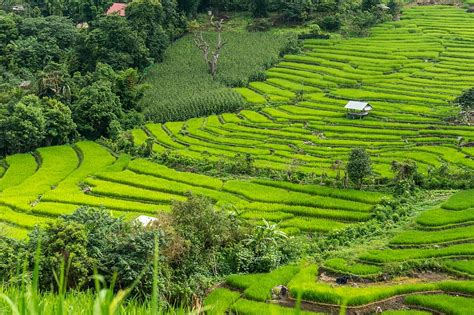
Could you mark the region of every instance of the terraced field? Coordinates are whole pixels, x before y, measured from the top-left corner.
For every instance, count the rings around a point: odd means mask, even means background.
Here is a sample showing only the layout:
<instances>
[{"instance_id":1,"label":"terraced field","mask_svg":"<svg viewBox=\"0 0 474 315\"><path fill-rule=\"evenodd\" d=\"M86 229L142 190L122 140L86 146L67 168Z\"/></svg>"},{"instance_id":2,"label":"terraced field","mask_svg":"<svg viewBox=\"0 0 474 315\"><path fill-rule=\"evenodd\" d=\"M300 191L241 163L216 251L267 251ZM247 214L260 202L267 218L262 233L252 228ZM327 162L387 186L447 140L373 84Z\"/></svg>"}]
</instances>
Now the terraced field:
<instances>
[{"instance_id":1,"label":"terraced field","mask_svg":"<svg viewBox=\"0 0 474 315\"><path fill-rule=\"evenodd\" d=\"M474 139L473 127L451 125L444 120L458 110L451 103L462 91L474 85L474 16L460 9L439 7L417 7L406 10L401 21L383 24L372 29L370 37L344 40L305 40L305 54L285 56L285 60L267 71L267 80L263 82L251 82L249 88L237 89L250 103L263 104L259 111L244 110L237 114L226 114L163 124L148 124L145 129L146 134L156 140L155 151L171 150L194 159L217 159L221 157L232 157L239 153L250 153L255 159L255 166L262 169L285 170L291 165L303 172L333 175L337 173L336 161L345 161L352 147L365 146L371 152L375 172L382 176L390 176L390 162L408 158L416 161L422 173L446 163L454 168L474 169L474 149L461 145ZM348 100L369 101L374 108L369 117L362 120L346 119L344 107ZM144 140L137 136L137 144Z\"/></svg>"},{"instance_id":2,"label":"terraced field","mask_svg":"<svg viewBox=\"0 0 474 315\"><path fill-rule=\"evenodd\" d=\"M365 146L371 155L375 172L384 177L391 176L390 165L393 160L414 159L423 173L442 165L473 171L474 167L474 148L462 144L474 141L474 128L447 123L446 118L456 111L450 102L465 89L474 86L474 16L452 7L417 7L406 10L401 21L376 26L370 37L345 40L306 40L304 54L285 56L285 60L267 71L267 81L250 83L249 87L236 90L258 109L192 119L184 122L152 123L131 132L137 147L152 139L156 153L171 151L188 158L217 160L249 153L254 157L256 168L280 171L291 167L303 172L336 176L341 161L346 161L351 148ZM79 142L74 145L42 148L32 153L9 156L0 162L0 233L23 239L35 225L49 222L59 215L72 212L82 205L107 208L114 215L133 219L140 215L153 215L161 211L169 211L173 201L185 200L188 192L205 196L216 202L216 207L232 207L251 224L261 223L263 219L278 223L289 234L309 232L328 233L371 219L375 205L388 196L380 193L336 189L315 185L301 185L263 179L230 180L174 170L162 165L124 155L117 156L95 142ZM379 306L389 314L424 314L430 313L467 314L473 309L474 283L473 255L474 190L467 190L456 194L438 207L420 212L408 229L399 231L374 247L359 249L349 259L346 251L319 264L309 263L285 266L266 274L234 275L227 278L224 286L215 290L207 297L205 304L213 307L208 313L221 314L227 311L242 314L291 314L298 298L303 299L301 314L375 312ZM367 100L375 107L370 116L362 120L347 120L343 107L348 100ZM409 270L418 266L436 272L385 280L385 275L392 270ZM270 305L271 291L277 284L289 287L290 296ZM335 285L336 277L348 277L349 285Z\"/></svg>"},{"instance_id":3,"label":"terraced field","mask_svg":"<svg viewBox=\"0 0 474 315\"><path fill-rule=\"evenodd\" d=\"M441 313L446 314L471 314L474 290L473 282L465 280L445 280L436 282L413 278L400 278L383 284L371 283L359 283L356 287L349 285L337 285L318 278L318 267L314 265L304 265L300 266L285 266L268 274L240 275L231 276L226 280L227 288L216 288L207 298L204 304L212 307L210 314L222 314L227 310L244 314L295 314L292 309L296 304L298 299L302 299L301 308L308 314L352 314L375 313L377 309L385 311L389 314L398 314L418 314L417 309L430 310L421 314ZM272 297L272 288L278 285L286 285L289 290L289 296L285 298L266 304Z\"/></svg>"},{"instance_id":4,"label":"terraced field","mask_svg":"<svg viewBox=\"0 0 474 315\"><path fill-rule=\"evenodd\" d=\"M446 314L471 314L474 306L474 263L471 257L474 257L472 219L467 216L454 222L450 219L451 213L474 213L474 190L467 190L454 195L439 207L424 211L417 217L413 228L399 232L379 249L369 250L350 260L339 258L328 259L321 265L307 264L283 267L268 274L246 275L234 275L227 278L226 287L215 290L208 298L207 302L210 306L214 300L227 301L226 305L217 305L216 310L228 309L237 311L247 305L259 305L272 299L271 290L278 285L285 285L289 288L290 297L274 301L282 306L295 306L295 300L299 297L304 301L302 308L309 311L321 311L327 313L337 313L342 306L350 314L375 312L379 306L383 311L393 308L405 310L410 309L421 309ZM387 280L384 279L389 270L394 270L407 263L417 263L425 262L428 270L443 272L425 276L421 274ZM335 284L336 277L346 277L350 283L339 285ZM445 211L446 222L440 222L439 211ZM232 296L232 299L224 299L219 296Z\"/></svg>"},{"instance_id":5,"label":"terraced field","mask_svg":"<svg viewBox=\"0 0 474 315\"><path fill-rule=\"evenodd\" d=\"M473 239L474 233L472 217L474 210L474 190L470 189L456 194L440 206L423 212L418 216L412 228L401 232L396 235L383 247L362 254L357 258L358 264L348 263L341 259L331 259L324 264L327 269L333 272L364 278L376 278L382 274L386 268L391 268L402 263L421 261L428 259L436 263L446 272L469 278L474 278L474 263L471 259L474 255Z\"/></svg>"},{"instance_id":6,"label":"terraced field","mask_svg":"<svg viewBox=\"0 0 474 315\"><path fill-rule=\"evenodd\" d=\"M220 206L234 205L244 218L256 223L264 219L281 222L281 226L289 233L297 233L301 231L326 232L342 228L354 222L363 222L370 218L372 209L385 195L378 193L370 193L348 190L340 190L312 185L301 186L282 182L259 180L224 180L197 174L176 171L155 163L140 159L132 160L127 156L115 157L103 147L93 142L80 142L73 146L62 146L43 148L31 155L25 154L6 157L6 170L0 180L0 225L10 236L23 237L35 224L47 222L58 215L72 212L82 205L108 208L117 216L123 215L131 219L141 214L153 215L160 211L168 211L173 201L186 199L186 193L191 192L211 198Z\"/></svg>"}]
</instances>

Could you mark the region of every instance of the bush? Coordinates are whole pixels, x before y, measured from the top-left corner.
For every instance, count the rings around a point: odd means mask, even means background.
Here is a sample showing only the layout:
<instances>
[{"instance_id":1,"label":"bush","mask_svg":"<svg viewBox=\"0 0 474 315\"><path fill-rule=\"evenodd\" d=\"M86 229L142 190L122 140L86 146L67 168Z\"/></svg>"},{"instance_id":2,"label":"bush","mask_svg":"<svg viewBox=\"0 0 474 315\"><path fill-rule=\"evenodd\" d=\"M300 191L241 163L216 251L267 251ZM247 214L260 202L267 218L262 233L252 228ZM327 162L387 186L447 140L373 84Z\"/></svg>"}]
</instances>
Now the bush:
<instances>
[{"instance_id":1,"label":"bush","mask_svg":"<svg viewBox=\"0 0 474 315\"><path fill-rule=\"evenodd\" d=\"M359 188L362 187L363 179L372 173L371 162L369 154L367 153L365 149L353 149L349 157L347 165L347 173L350 180L356 184Z\"/></svg>"},{"instance_id":2,"label":"bush","mask_svg":"<svg viewBox=\"0 0 474 315\"><path fill-rule=\"evenodd\" d=\"M283 19L288 22L301 22L306 21L309 17L312 11L312 4L311 0L285 0L280 2L279 6L280 6L279 10L281 13Z\"/></svg>"},{"instance_id":3,"label":"bush","mask_svg":"<svg viewBox=\"0 0 474 315\"><path fill-rule=\"evenodd\" d=\"M69 267L67 272L68 276L67 288L88 288L93 286L91 277L96 269L109 283L117 273L117 288L129 287L144 272L137 288L137 292L150 291L152 275L150 263L153 254L154 232L134 223L111 217L106 211L85 207L79 209L71 215L63 216L55 222L48 225L44 230L37 228L30 234L30 240L28 244L29 253L35 253L37 246L41 243L41 263L40 286L45 289L56 287L56 283L54 273L58 271L62 263L66 262ZM34 256L30 255L32 264Z\"/></svg>"},{"instance_id":4,"label":"bush","mask_svg":"<svg viewBox=\"0 0 474 315\"><path fill-rule=\"evenodd\" d=\"M339 15L326 15L320 23L321 28L326 31L332 31L330 32L338 31L341 27L341 25L342 23L340 18Z\"/></svg>"},{"instance_id":5,"label":"bush","mask_svg":"<svg viewBox=\"0 0 474 315\"><path fill-rule=\"evenodd\" d=\"M26 257L30 261L29 270L32 270L38 246L40 246L40 266L39 285L44 290L52 289L58 290L56 275L65 264L67 276L65 285L67 289L83 290L94 287L93 276L95 272L101 275L107 283L115 282L115 290L128 287L135 283L134 295L145 298L152 291L153 281L153 263L155 238L159 240L160 253L158 290L164 294L161 298L163 303L188 303L192 296L203 296L211 285L222 276L239 272L268 272L299 257L304 247L295 239L287 236L279 230L276 225L266 223L261 226L247 225L242 223L232 207L216 209L208 198L189 195L188 200L174 203L170 213L158 215L158 220L147 226L135 222L113 217L105 210L84 207L49 224L44 228L35 228L26 243L22 243L0 238L0 281L16 274Z\"/></svg>"},{"instance_id":6,"label":"bush","mask_svg":"<svg viewBox=\"0 0 474 315\"><path fill-rule=\"evenodd\" d=\"M474 88L470 88L472 89L467 90L455 100L455 103L459 105L463 110L467 112L472 111L474 110Z\"/></svg>"},{"instance_id":7,"label":"bush","mask_svg":"<svg viewBox=\"0 0 474 315\"><path fill-rule=\"evenodd\" d=\"M272 26L272 22L268 19L258 18L260 19L255 19L247 25L247 31L252 32L262 32L270 30L270 29Z\"/></svg>"},{"instance_id":8,"label":"bush","mask_svg":"<svg viewBox=\"0 0 474 315\"><path fill-rule=\"evenodd\" d=\"M303 49L303 42L297 38L293 37L291 37L287 42L285 46L281 49L280 54L280 56L283 56L289 54L296 54L300 53Z\"/></svg>"}]
</instances>

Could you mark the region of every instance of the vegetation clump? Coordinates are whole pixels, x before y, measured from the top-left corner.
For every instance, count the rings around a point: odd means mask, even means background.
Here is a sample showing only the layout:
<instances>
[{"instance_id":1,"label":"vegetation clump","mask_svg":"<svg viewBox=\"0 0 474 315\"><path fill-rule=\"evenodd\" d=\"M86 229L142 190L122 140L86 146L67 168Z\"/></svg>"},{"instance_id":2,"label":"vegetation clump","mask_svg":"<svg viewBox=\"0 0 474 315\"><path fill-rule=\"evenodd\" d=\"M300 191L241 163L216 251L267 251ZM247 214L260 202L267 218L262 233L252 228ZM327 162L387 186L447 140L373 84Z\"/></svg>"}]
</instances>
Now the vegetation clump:
<instances>
[{"instance_id":1,"label":"vegetation clump","mask_svg":"<svg viewBox=\"0 0 474 315\"><path fill-rule=\"evenodd\" d=\"M67 267L64 285L66 289L84 290L94 287L94 282L91 277L96 273L100 274L106 282L114 283L116 290L133 287L136 295L148 296L152 292L153 276L154 239L158 238L160 247L158 281L161 304L168 305L189 301L192 296L202 297L210 285L221 276L238 272L267 272L300 256L300 250L294 240L278 230L275 225L248 226L239 221L233 214L223 210L215 210L212 203L207 199L191 195L187 201L175 203L170 214L160 214L157 220L146 226L134 221L126 221L122 218L114 218L104 210L83 207L70 215L65 215L43 228L37 228L30 233L28 242L15 242L6 238L0 238L1 258L0 272L3 281L14 283L17 268L21 268L25 260L29 262L29 269L34 267L36 247L41 246L40 260L39 288L43 290L58 289L56 280L57 272L63 264Z\"/></svg>"}]
</instances>

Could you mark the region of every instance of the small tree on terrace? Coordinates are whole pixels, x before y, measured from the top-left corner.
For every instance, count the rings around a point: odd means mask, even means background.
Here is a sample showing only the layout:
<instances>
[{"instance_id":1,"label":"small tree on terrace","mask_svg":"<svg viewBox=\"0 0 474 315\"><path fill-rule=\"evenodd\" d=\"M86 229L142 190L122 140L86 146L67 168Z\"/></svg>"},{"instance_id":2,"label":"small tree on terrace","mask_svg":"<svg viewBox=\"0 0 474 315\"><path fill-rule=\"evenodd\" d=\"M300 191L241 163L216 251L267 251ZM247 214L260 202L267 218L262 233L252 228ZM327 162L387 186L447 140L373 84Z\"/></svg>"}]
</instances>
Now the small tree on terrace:
<instances>
[{"instance_id":1,"label":"small tree on terrace","mask_svg":"<svg viewBox=\"0 0 474 315\"><path fill-rule=\"evenodd\" d=\"M394 174L395 189L395 193L399 195L408 194L412 192L416 187L418 182L422 181L420 175L418 172L417 165L415 161L410 160L406 160L402 162L392 161L391 169Z\"/></svg>"},{"instance_id":2,"label":"small tree on terrace","mask_svg":"<svg viewBox=\"0 0 474 315\"><path fill-rule=\"evenodd\" d=\"M466 91L455 100L455 103L459 105L464 113L465 115L469 117L474 111L474 88L472 88Z\"/></svg>"},{"instance_id":3,"label":"small tree on terrace","mask_svg":"<svg viewBox=\"0 0 474 315\"><path fill-rule=\"evenodd\" d=\"M368 176L372 173L371 162L370 157L366 150L361 148L356 148L351 151L347 165L347 172L349 179L357 185L360 189L362 186L364 178Z\"/></svg>"},{"instance_id":4,"label":"small tree on terrace","mask_svg":"<svg viewBox=\"0 0 474 315\"><path fill-rule=\"evenodd\" d=\"M211 50L211 44L204 38L203 31L196 31L194 34L194 42L198 48L202 51L204 59L208 66L210 74L215 78L217 71L218 62L220 55L221 50L226 43L222 38L223 24L224 20L222 19L216 21L213 14L210 14L210 19L209 23L217 34L217 38L214 50Z\"/></svg>"}]
</instances>

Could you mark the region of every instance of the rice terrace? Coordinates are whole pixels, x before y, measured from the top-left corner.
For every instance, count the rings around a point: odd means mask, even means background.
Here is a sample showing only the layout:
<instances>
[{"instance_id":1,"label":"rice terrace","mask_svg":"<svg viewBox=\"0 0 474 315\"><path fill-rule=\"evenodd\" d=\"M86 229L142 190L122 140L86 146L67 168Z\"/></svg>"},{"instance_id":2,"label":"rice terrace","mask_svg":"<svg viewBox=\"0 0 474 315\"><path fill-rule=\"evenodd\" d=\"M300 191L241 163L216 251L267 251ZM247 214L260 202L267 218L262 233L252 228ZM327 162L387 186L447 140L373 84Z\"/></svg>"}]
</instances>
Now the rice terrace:
<instances>
[{"instance_id":1,"label":"rice terrace","mask_svg":"<svg viewBox=\"0 0 474 315\"><path fill-rule=\"evenodd\" d=\"M0 3L0 314L259 314L474 314L474 1L346 0L195 0L71 1L13 0Z\"/></svg>"}]
</instances>

